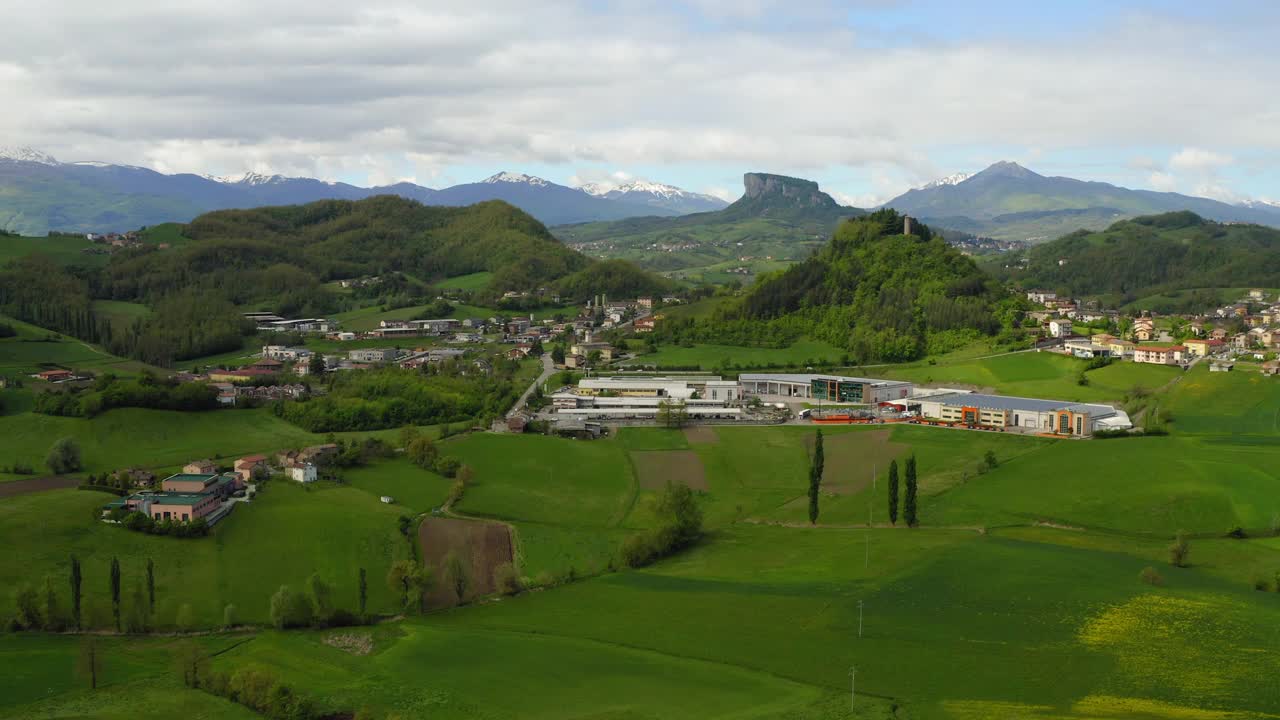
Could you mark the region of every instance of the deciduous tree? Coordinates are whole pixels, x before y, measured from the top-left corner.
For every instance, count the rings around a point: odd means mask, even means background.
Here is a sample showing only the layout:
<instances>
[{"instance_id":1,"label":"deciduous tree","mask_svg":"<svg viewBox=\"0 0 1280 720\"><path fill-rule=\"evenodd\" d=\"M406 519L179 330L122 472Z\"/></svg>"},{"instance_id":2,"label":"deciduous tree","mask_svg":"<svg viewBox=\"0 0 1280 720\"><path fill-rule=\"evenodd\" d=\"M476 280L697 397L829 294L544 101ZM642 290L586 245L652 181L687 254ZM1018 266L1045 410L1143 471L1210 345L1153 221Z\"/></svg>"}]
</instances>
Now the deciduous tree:
<instances>
[{"instance_id":1,"label":"deciduous tree","mask_svg":"<svg viewBox=\"0 0 1280 720\"><path fill-rule=\"evenodd\" d=\"M825 462L824 455L822 430L818 429L816 433L813 457L811 462L808 493L808 515L811 524L815 524L819 514L819 496Z\"/></svg>"}]
</instances>

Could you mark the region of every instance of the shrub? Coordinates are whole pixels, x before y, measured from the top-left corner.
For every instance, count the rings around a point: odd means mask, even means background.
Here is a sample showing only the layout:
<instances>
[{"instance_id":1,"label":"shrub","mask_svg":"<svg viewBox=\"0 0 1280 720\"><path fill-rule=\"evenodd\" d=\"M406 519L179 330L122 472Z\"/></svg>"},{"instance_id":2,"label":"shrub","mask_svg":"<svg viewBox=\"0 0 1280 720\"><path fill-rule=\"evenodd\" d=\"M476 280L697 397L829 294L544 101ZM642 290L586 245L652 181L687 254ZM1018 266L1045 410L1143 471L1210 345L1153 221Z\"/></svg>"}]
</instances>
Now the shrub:
<instances>
[{"instance_id":1,"label":"shrub","mask_svg":"<svg viewBox=\"0 0 1280 720\"><path fill-rule=\"evenodd\" d=\"M227 604L224 609L223 618L223 627L227 629L233 628L239 624L238 609L235 604Z\"/></svg>"},{"instance_id":2,"label":"shrub","mask_svg":"<svg viewBox=\"0 0 1280 720\"><path fill-rule=\"evenodd\" d=\"M520 579L512 563L507 562L500 564L494 568L493 575L493 579L494 585L498 593L505 595L513 595L518 593L522 589Z\"/></svg>"},{"instance_id":3,"label":"shrub","mask_svg":"<svg viewBox=\"0 0 1280 720\"><path fill-rule=\"evenodd\" d=\"M1270 590L1270 586L1268 580L1257 576L1253 581L1253 587L1255 591L1266 592Z\"/></svg>"},{"instance_id":4,"label":"shrub","mask_svg":"<svg viewBox=\"0 0 1280 720\"><path fill-rule=\"evenodd\" d=\"M1157 570L1151 566L1146 566L1140 573L1140 578L1143 583L1154 586L1160 586L1164 582L1163 578Z\"/></svg>"},{"instance_id":5,"label":"shrub","mask_svg":"<svg viewBox=\"0 0 1280 720\"><path fill-rule=\"evenodd\" d=\"M50 449L46 458L46 464L54 474L64 474L77 471L81 468L81 456L79 444L72 438L66 436L56 441Z\"/></svg>"},{"instance_id":6,"label":"shrub","mask_svg":"<svg viewBox=\"0 0 1280 720\"><path fill-rule=\"evenodd\" d=\"M1189 542L1184 531L1179 530L1176 536L1175 542L1168 547L1170 564L1176 567L1185 567L1187 566L1190 549Z\"/></svg>"},{"instance_id":7,"label":"shrub","mask_svg":"<svg viewBox=\"0 0 1280 720\"><path fill-rule=\"evenodd\" d=\"M1225 536L1235 539L1246 539L1248 536L1245 530L1241 526L1237 526L1230 529Z\"/></svg>"}]
</instances>

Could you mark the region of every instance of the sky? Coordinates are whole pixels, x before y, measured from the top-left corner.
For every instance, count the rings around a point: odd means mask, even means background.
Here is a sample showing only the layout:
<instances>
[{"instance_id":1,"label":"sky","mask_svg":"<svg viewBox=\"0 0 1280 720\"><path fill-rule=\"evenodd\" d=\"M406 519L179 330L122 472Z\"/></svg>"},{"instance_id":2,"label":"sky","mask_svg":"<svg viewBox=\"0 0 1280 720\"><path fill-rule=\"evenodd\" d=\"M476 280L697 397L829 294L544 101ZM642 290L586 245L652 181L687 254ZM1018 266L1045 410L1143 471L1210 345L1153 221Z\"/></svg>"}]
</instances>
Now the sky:
<instances>
[{"instance_id":1,"label":"sky","mask_svg":"<svg viewBox=\"0 0 1280 720\"><path fill-rule=\"evenodd\" d=\"M502 170L530 173L564 184L644 178L732 199L740 195L743 172L773 172L813 179L845 204L872 206L943 175L976 171L998 160L1014 160L1038 172L1229 200L1280 199L1280 53L1275 44L1280 2L1234 0L1192 1L702 0L683 2L584 0L317 3L312 0L192 0L163 6L150 0L58 0L42 3L0 1L0 145L35 147L64 161L97 160L179 172L234 176L251 171L373 185L406 180L433 187L476 181Z\"/></svg>"}]
</instances>

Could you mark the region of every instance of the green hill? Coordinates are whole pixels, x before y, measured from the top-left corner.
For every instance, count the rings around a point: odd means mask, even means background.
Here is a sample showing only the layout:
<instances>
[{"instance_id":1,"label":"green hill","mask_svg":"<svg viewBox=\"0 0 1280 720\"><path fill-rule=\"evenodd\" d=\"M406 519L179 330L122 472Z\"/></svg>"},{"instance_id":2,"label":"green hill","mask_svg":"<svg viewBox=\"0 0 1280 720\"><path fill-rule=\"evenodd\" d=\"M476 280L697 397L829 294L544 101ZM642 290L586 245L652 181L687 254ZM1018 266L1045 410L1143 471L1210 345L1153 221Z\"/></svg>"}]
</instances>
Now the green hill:
<instances>
[{"instance_id":1,"label":"green hill","mask_svg":"<svg viewBox=\"0 0 1280 720\"><path fill-rule=\"evenodd\" d=\"M1018 270L1016 257L997 272L1026 287L1041 287L1079 296L1103 296L1109 304L1122 305L1141 298L1177 293L1178 297L1164 297L1163 309L1206 310L1222 303L1220 293L1204 288L1280 287L1280 230L1256 225L1214 223L1189 212L1178 212L1119 221L1101 232L1079 231L1025 252L1026 268Z\"/></svg>"},{"instance_id":2,"label":"green hill","mask_svg":"<svg viewBox=\"0 0 1280 720\"><path fill-rule=\"evenodd\" d=\"M804 326L810 334L847 349L860 362L871 360L899 361L917 358L941 335L994 334L1002 326L996 311L1007 296L997 284L990 281L971 260L934 235L926 225L914 224L910 235L904 235L904 217L891 210L883 210L842 224L825 247L803 262L761 280L737 305L722 312L724 320L769 321L793 327Z\"/></svg>"},{"instance_id":3,"label":"green hill","mask_svg":"<svg viewBox=\"0 0 1280 720\"><path fill-rule=\"evenodd\" d=\"M866 214L863 210L841 206L812 181L761 173L747 173L744 177L745 192L742 198L723 210L673 218L653 217L632 218L619 221L560 226L552 231L563 241L589 255L632 260L651 270L670 272L707 268L728 261L750 264L740 258L779 261L795 261L803 258L822 245L841 220Z\"/></svg>"}]
</instances>

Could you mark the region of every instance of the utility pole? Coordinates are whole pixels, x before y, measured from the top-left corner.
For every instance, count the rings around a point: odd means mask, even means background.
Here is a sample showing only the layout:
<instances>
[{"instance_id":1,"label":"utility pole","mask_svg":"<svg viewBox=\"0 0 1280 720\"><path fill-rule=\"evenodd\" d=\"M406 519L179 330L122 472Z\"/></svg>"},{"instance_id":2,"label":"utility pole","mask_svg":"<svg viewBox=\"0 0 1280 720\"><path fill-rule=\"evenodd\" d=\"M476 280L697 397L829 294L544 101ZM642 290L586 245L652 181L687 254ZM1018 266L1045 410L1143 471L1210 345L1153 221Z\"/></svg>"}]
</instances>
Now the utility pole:
<instances>
[{"instance_id":1,"label":"utility pole","mask_svg":"<svg viewBox=\"0 0 1280 720\"><path fill-rule=\"evenodd\" d=\"M869 568L869 547L870 531L866 535L866 550L865 567Z\"/></svg>"},{"instance_id":2,"label":"utility pole","mask_svg":"<svg viewBox=\"0 0 1280 720\"><path fill-rule=\"evenodd\" d=\"M877 468L876 464L873 464L873 476L872 474L873 482L873 493L876 489L877 479Z\"/></svg>"},{"instance_id":3,"label":"utility pole","mask_svg":"<svg viewBox=\"0 0 1280 720\"><path fill-rule=\"evenodd\" d=\"M858 635L860 639L863 634L863 601L859 599L858 603L859 611L859 628Z\"/></svg>"},{"instance_id":4,"label":"utility pole","mask_svg":"<svg viewBox=\"0 0 1280 720\"><path fill-rule=\"evenodd\" d=\"M851 684L851 710L854 710L856 691L856 666L852 666L850 670Z\"/></svg>"}]
</instances>

